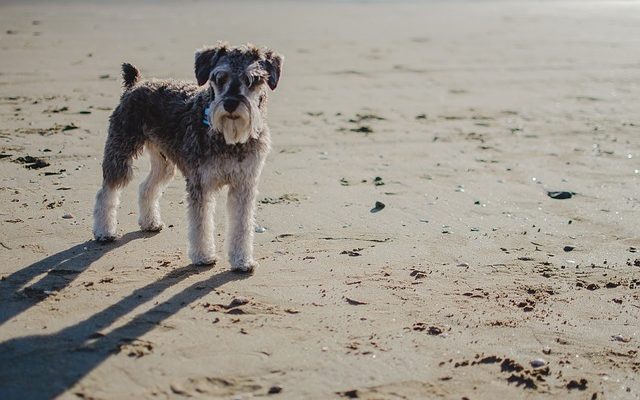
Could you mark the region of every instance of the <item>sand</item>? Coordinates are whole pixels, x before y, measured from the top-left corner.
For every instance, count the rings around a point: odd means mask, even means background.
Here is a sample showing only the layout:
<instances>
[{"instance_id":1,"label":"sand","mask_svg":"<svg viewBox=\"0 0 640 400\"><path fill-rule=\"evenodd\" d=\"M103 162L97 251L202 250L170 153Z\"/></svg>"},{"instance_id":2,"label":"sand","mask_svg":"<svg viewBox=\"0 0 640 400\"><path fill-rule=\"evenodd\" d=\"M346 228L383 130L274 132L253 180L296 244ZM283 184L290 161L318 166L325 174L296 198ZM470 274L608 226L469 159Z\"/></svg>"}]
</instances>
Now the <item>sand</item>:
<instances>
[{"instance_id":1,"label":"sand","mask_svg":"<svg viewBox=\"0 0 640 400\"><path fill-rule=\"evenodd\" d=\"M485 399L508 398L628 399L640 397L640 218L639 59L640 5L629 2L207 2L15 2L0 4L0 218L0 399L163 399L167 398L396 399ZM126 61L138 65L146 77L192 79L194 49L219 40L272 46L286 57L281 83L271 97L269 118L274 144L261 180L257 222L267 231L255 235L255 254L261 265L253 276L231 274L227 260L209 268L191 266L187 257L184 182L178 175L161 201L166 229L157 235L140 233L136 223L137 184L149 170L146 156L136 162L136 182L125 190L120 211L119 242L98 245L91 239L91 217L109 114L120 96L119 63ZM219 252L224 255L225 203L221 193L216 217ZM549 191L572 192L570 199L551 199Z\"/></svg>"}]
</instances>

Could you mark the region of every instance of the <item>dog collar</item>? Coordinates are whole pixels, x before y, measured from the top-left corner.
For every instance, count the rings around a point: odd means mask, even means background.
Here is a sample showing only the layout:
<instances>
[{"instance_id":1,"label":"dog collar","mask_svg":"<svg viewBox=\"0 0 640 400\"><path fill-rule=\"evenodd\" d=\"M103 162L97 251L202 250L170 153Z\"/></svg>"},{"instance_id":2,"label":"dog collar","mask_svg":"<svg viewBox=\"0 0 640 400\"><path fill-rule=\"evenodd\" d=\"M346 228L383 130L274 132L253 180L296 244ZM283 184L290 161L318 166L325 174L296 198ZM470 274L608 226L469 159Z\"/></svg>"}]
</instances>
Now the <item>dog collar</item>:
<instances>
[{"instance_id":1,"label":"dog collar","mask_svg":"<svg viewBox=\"0 0 640 400\"><path fill-rule=\"evenodd\" d=\"M209 119L208 121L208 117L210 110L210 105L208 105L204 110L203 122L205 126L210 126Z\"/></svg>"}]
</instances>

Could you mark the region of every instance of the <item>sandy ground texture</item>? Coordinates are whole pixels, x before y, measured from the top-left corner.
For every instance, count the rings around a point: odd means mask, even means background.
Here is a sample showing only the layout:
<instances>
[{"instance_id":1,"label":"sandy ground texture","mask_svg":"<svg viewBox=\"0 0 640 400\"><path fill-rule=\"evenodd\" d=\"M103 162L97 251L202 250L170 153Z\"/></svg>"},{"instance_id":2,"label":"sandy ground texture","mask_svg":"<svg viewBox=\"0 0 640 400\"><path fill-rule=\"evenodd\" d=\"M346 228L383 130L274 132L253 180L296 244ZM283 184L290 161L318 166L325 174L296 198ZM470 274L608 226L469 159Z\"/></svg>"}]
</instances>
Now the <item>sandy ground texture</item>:
<instances>
[{"instance_id":1,"label":"sandy ground texture","mask_svg":"<svg viewBox=\"0 0 640 400\"><path fill-rule=\"evenodd\" d=\"M333 3L307 2L24 2L2 3L0 42L0 399L163 399L167 398L396 399L494 399L498 398L631 399L640 397L640 86L640 4L617 2L479 2ZM267 231L256 235L256 255L261 265L253 276L231 274L227 260L209 268L191 266L187 257L184 182L178 175L161 200L166 229L158 234L141 234L136 224L136 183L126 188L120 210L120 241L98 246L91 238L91 217L109 114L120 95L119 63L126 61L139 65L146 77L192 79L194 49L221 39L269 45L286 56L283 77L269 104L274 146L261 180L257 223ZM216 218L220 255L224 246L225 204L222 192ZM136 162L136 182L145 176L149 164L144 156ZM549 191L572 192L570 199L551 199Z\"/></svg>"}]
</instances>

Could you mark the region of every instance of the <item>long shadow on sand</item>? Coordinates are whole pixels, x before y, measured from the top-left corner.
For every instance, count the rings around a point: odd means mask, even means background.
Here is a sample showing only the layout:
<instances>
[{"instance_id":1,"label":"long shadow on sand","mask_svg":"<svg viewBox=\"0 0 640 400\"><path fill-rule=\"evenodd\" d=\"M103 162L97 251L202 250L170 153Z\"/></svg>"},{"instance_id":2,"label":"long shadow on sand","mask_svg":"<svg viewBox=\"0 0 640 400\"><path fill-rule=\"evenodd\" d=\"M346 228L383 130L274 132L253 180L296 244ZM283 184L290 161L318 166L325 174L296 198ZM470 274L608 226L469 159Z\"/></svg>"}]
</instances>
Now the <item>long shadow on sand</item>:
<instances>
[{"instance_id":1,"label":"long shadow on sand","mask_svg":"<svg viewBox=\"0 0 640 400\"><path fill-rule=\"evenodd\" d=\"M61 290L70 284L94 262L109 252L134 240L152 236L155 234L138 231L127 233L115 242L104 244L98 243L92 240L79 244L34 263L6 277L0 284L0 301L3 305L0 309L0 325L41 302L48 297L50 293ZM24 286L42 274L47 274L39 280L25 287Z\"/></svg>"},{"instance_id":2,"label":"long shadow on sand","mask_svg":"<svg viewBox=\"0 0 640 400\"><path fill-rule=\"evenodd\" d=\"M27 336L16 338L0 343L0 399L50 399L62 394L116 352L122 344L130 343L153 329L165 320L190 304L206 295L218 287L234 280L246 279L248 275L239 275L229 271L221 272L191 285L169 299L138 315L124 325L104 334L100 332L141 305L149 301L168 288L194 275L209 271L211 267L201 267L190 265L172 271L159 280L134 291L131 294L85 320L52 334Z\"/></svg>"}]
</instances>

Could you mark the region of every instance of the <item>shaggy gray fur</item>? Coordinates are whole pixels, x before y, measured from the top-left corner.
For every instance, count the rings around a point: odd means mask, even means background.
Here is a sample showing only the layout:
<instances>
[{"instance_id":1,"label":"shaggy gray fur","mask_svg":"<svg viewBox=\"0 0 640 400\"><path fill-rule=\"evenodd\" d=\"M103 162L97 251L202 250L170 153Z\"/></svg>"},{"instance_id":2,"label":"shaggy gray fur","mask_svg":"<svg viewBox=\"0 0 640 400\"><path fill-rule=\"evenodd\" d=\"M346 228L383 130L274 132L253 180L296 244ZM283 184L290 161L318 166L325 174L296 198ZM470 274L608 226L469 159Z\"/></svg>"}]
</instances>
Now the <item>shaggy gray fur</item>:
<instances>
[{"instance_id":1,"label":"shaggy gray fur","mask_svg":"<svg viewBox=\"0 0 640 400\"><path fill-rule=\"evenodd\" d=\"M251 45L232 47L220 44L196 51L195 72L198 84L168 80L140 81L139 70L130 64L123 64L124 92L118 105L111 115L103 162L103 184L97 196L94 214L94 237L101 242L116 239L117 222L116 215L120 190L132 180L132 162L146 147L151 155L151 172L140 188L140 208L139 223L143 230L159 231L163 226L160 217L158 202L163 189L172 177L176 166L186 178L189 213L190 257L195 264L211 264L216 260L213 238L214 193L225 185L229 185L229 256L232 270L250 271L257 265L252 256L253 220L257 184L262 167L270 147L270 135L266 122L267 88L276 89L281 73L282 57L270 50L257 48ZM205 116L207 106L211 111Z\"/></svg>"}]
</instances>

